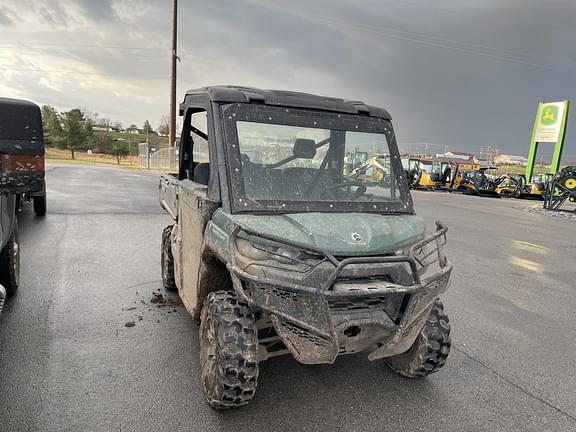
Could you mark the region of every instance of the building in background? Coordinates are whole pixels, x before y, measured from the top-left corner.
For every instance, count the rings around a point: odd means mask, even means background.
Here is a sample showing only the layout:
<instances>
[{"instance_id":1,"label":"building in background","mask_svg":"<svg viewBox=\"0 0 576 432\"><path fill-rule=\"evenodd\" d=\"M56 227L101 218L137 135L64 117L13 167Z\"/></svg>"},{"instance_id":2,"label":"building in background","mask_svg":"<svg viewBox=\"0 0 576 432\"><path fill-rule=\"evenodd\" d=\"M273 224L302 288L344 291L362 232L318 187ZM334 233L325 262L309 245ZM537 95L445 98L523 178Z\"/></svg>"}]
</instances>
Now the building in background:
<instances>
[{"instance_id":1,"label":"building in background","mask_svg":"<svg viewBox=\"0 0 576 432\"><path fill-rule=\"evenodd\" d=\"M455 159L468 161L477 162L477 159L475 155L471 153L465 152L452 151L448 151L444 153L436 154L437 159L438 158L451 159L451 160Z\"/></svg>"},{"instance_id":2,"label":"building in background","mask_svg":"<svg viewBox=\"0 0 576 432\"><path fill-rule=\"evenodd\" d=\"M522 156L512 155L501 154L494 157L494 163L500 165L512 165L525 167L528 163L528 159Z\"/></svg>"}]
</instances>

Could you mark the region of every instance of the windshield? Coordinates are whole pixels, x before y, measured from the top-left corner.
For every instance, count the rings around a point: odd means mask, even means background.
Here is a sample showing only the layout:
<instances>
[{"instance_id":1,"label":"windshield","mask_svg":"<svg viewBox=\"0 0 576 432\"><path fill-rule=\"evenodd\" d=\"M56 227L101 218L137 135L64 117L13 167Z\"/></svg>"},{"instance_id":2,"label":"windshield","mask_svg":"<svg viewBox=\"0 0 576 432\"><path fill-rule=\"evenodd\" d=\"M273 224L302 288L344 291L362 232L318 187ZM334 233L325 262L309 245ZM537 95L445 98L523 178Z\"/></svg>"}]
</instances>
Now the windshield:
<instances>
[{"instance_id":1,"label":"windshield","mask_svg":"<svg viewBox=\"0 0 576 432\"><path fill-rule=\"evenodd\" d=\"M391 170L389 152L386 137L383 133L370 133L290 126L277 124L267 124L241 121L237 123L239 147L242 164L241 174L246 197L255 200L304 201L377 201L397 199L398 194Z\"/></svg>"},{"instance_id":2,"label":"windshield","mask_svg":"<svg viewBox=\"0 0 576 432\"><path fill-rule=\"evenodd\" d=\"M322 127L319 121L313 122L312 126L286 124L270 121L236 120L235 125L235 136L238 147L240 166L233 171L238 175L234 180L245 205L254 204L258 207L275 206L286 207L286 203L305 205L312 202L318 204L319 209L334 209L339 203L358 204L388 204L401 202L398 177L402 170L398 159L399 170L391 160L389 138L382 127L378 132L367 132L358 127L344 129L341 124L336 127ZM373 208L382 208L377 205Z\"/></svg>"}]
</instances>

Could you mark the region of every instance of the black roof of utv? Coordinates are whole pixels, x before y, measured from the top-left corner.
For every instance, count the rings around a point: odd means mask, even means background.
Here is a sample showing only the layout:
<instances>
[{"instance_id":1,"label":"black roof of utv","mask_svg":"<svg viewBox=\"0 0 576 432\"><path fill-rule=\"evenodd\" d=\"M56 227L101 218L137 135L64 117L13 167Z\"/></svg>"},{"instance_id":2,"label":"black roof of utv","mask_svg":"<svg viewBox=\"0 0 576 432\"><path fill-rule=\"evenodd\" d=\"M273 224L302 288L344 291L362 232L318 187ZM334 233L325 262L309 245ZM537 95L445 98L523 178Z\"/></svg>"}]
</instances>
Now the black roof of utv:
<instances>
[{"instance_id":1,"label":"black roof of utv","mask_svg":"<svg viewBox=\"0 0 576 432\"><path fill-rule=\"evenodd\" d=\"M37 105L31 102L23 100L0 97L0 140L33 140L42 141L42 121L40 109Z\"/></svg>"},{"instance_id":2,"label":"black roof of utv","mask_svg":"<svg viewBox=\"0 0 576 432\"><path fill-rule=\"evenodd\" d=\"M359 101L353 101L304 93L278 90L269 90L246 87L228 86L213 86L190 90L186 93L186 97L201 94L207 94L211 101L218 103L254 103L267 105L309 109L336 112L350 114L360 114L390 120L391 118L390 114L384 109L368 105Z\"/></svg>"}]
</instances>

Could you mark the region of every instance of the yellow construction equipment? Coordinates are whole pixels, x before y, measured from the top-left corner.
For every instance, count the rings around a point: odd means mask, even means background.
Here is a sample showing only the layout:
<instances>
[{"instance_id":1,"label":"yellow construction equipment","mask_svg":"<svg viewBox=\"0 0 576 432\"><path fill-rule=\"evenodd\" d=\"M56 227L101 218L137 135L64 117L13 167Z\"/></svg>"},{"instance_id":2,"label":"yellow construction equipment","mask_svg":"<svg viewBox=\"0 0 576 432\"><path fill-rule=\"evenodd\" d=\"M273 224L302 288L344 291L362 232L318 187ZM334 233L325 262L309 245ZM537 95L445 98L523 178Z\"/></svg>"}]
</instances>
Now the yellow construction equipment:
<instances>
[{"instance_id":1,"label":"yellow construction equipment","mask_svg":"<svg viewBox=\"0 0 576 432\"><path fill-rule=\"evenodd\" d=\"M414 158L406 157L402 159L402 163L404 170L405 170L409 185L413 189L435 190L439 186L440 174L434 170L433 160L426 158Z\"/></svg>"},{"instance_id":2,"label":"yellow construction equipment","mask_svg":"<svg viewBox=\"0 0 576 432\"><path fill-rule=\"evenodd\" d=\"M353 169L350 174L352 177L356 177L364 180L368 180L376 182L384 182L390 174L390 159L388 155L378 155L371 158L369 158L361 165Z\"/></svg>"}]
</instances>

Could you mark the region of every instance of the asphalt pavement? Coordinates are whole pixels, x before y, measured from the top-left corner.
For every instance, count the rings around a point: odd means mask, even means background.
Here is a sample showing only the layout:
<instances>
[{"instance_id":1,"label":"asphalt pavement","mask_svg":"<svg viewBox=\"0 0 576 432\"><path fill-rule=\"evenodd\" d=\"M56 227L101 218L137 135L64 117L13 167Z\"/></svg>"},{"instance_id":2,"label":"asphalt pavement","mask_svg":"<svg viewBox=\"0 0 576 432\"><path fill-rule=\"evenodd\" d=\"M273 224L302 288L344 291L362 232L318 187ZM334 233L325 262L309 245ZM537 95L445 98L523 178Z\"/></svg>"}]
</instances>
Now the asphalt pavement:
<instances>
[{"instance_id":1,"label":"asphalt pavement","mask_svg":"<svg viewBox=\"0 0 576 432\"><path fill-rule=\"evenodd\" d=\"M28 205L20 216L22 259L21 287L17 295L9 300L0 319L0 431L305 431L576 431L576 222L525 211L538 202L484 198L429 192L414 192L416 208L432 229L435 218L449 224L448 254L455 266L454 279L443 300L452 323L453 348L445 369L423 380L409 380L396 375L381 362L369 362L363 354L339 358L333 366L302 366L288 356L262 362L257 396L249 406L226 412L213 411L204 401L199 376L197 327L174 296L161 291L159 246L162 228L171 222L158 205L158 176L144 172L77 165L48 165L48 215L39 219Z\"/></svg>"}]
</instances>

